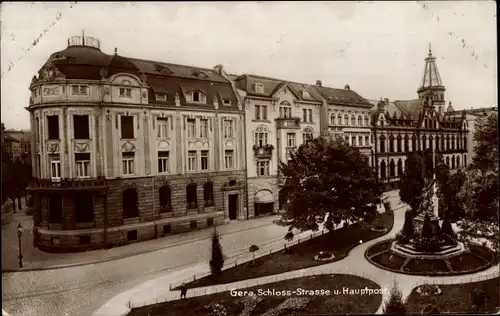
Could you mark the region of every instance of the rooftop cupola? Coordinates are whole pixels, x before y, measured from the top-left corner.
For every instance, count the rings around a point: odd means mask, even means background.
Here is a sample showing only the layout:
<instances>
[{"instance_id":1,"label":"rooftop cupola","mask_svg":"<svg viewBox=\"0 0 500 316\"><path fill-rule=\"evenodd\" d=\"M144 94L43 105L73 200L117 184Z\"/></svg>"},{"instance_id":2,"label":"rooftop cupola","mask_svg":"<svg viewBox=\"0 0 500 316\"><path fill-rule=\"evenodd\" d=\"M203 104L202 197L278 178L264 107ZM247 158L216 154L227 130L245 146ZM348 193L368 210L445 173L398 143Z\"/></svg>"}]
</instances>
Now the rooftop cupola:
<instances>
[{"instance_id":1,"label":"rooftop cupola","mask_svg":"<svg viewBox=\"0 0 500 316\"><path fill-rule=\"evenodd\" d=\"M100 50L100 42L98 39L84 35L84 34L83 30L81 36L74 36L69 38L68 41L68 47L77 46L83 46L88 47L95 48Z\"/></svg>"}]
</instances>

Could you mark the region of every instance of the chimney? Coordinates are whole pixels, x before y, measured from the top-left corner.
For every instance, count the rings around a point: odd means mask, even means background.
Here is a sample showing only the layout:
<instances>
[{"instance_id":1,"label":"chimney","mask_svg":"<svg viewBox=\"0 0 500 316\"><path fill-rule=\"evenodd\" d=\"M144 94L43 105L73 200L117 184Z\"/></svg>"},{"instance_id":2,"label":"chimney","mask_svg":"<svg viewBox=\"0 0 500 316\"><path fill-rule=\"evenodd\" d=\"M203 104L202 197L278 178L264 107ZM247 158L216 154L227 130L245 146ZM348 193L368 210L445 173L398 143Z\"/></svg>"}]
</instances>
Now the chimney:
<instances>
[{"instance_id":1,"label":"chimney","mask_svg":"<svg viewBox=\"0 0 500 316\"><path fill-rule=\"evenodd\" d=\"M389 99L388 98L384 98L384 100L385 104L389 104Z\"/></svg>"},{"instance_id":2,"label":"chimney","mask_svg":"<svg viewBox=\"0 0 500 316\"><path fill-rule=\"evenodd\" d=\"M322 81L321 80L317 80L316 82L316 86L322 87Z\"/></svg>"},{"instance_id":3,"label":"chimney","mask_svg":"<svg viewBox=\"0 0 500 316\"><path fill-rule=\"evenodd\" d=\"M114 50L115 56L117 53L117 48L115 46Z\"/></svg>"},{"instance_id":4,"label":"chimney","mask_svg":"<svg viewBox=\"0 0 500 316\"><path fill-rule=\"evenodd\" d=\"M214 65L214 70L220 75L222 75L223 66L219 64L215 66Z\"/></svg>"},{"instance_id":5,"label":"chimney","mask_svg":"<svg viewBox=\"0 0 500 316\"><path fill-rule=\"evenodd\" d=\"M345 85L344 89L346 90L350 90L350 86L349 85Z\"/></svg>"}]
</instances>

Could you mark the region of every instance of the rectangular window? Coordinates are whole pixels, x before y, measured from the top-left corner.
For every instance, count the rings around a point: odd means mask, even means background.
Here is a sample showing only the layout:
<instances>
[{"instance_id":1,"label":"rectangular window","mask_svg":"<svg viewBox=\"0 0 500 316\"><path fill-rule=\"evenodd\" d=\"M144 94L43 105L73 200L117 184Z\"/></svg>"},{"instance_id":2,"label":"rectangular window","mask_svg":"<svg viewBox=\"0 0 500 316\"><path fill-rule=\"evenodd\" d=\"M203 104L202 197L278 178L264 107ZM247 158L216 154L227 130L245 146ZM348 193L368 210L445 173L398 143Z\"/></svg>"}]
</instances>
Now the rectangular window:
<instances>
[{"instance_id":1,"label":"rectangular window","mask_svg":"<svg viewBox=\"0 0 500 316\"><path fill-rule=\"evenodd\" d=\"M187 119L188 139L189 138L195 138L196 136L196 120L194 119Z\"/></svg>"},{"instance_id":2,"label":"rectangular window","mask_svg":"<svg viewBox=\"0 0 500 316\"><path fill-rule=\"evenodd\" d=\"M62 197L59 195L49 195L48 199L49 217L49 222L52 223L62 223L63 221L63 217L62 210L63 212L62 201Z\"/></svg>"},{"instance_id":3,"label":"rectangular window","mask_svg":"<svg viewBox=\"0 0 500 316\"><path fill-rule=\"evenodd\" d=\"M280 107L279 112L280 110L280 118L291 118L291 107L287 106L282 106L284 107Z\"/></svg>"},{"instance_id":4,"label":"rectangular window","mask_svg":"<svg viewBox=\"0 0 500 316\"><path fill-rule=\"evenodd\" d=\"M92 195L87 193L79 193L75 198L75 215L77 223L90 223L94 222L94 199Z\"/></svg>"},{"instance_id":5,"label":"rectangular window","mask_svg":"<svg viewBox=\"0 0 500 316\"><path fill-rule=\"evenodd\" d=\"M133 152L123 152L122 155L122 174L125 175L133 175L134 173L134 169L135 153Z\"/></svg>"},{"instance_id":6,"label":"rectangular window","mask_svg":"<svg viewBox=\"0 0 500 316\"><path fill-rule=\"evenodd\" d=\"M312 109L308 109L308 118L309 118L308 122L312 123L313 122L312 113Z\"/></svg>"},{"instance_id":7,"label":"rectangular window","mask_svg":"<svg viewBox=\"0 0 500 316\"><path fill-rule=\"evenodd\" d=\"M358 136L358 142L359 146L363 146L363 140L362 136ZM367 146L367 144L364 145Z\"/></svg>"},{"instance_id":8,"label":"rectangular window","mask_svg":"<svg viewBox=\"0 0 500 316\"><path fill-rule=\"evenodd\" d=\"M226 106L230 106L231 104L231 100L229 99L223 99L223 105Z\"/></svg>"},{"instance_id":9,"label":"rectangular window","mask_svg":"<svg viewBox=\"0 0 500 316\"><path fill-rule=\"evenodd\" d=\"M261 118L261 106L259 105L255 105L255 118L256 120L260 120Z\"/></svg>"},{"instance_id":10,"label":"rectangular window","mask_svg":"<svg viewBox=\"0 0 500 316\"><path fill-rule=\"evenodd\" d=\"M90 177L90 153L76 153L75 156L75 160L76 174L77 178L81 178Z\"/></svg>"},{"instance_id":11,"label":"rectangular window","mask_svg":"<svg viewBox=\"0 0 500 316\"><path fill-rule=\"evenodd\" d=\"M267 132L256 132L255 135L255 145L259 147L262 147L268 144L268 136Z\"/></svg>"},{"instance_id":12,"label":"rectangular window","mask_svg":"<svg viewBox=\"0 0 500 316\"><path fill-rule=\"evenodd\" d=\"M203 138L207 138L208 136L208 119L200 119L200 137Z\"/></svg>"},{"instance_id":13,"label":"rectangular window","mask_svg":"<svg viewBox=\"0 0 500 316\"><path fill-rule=\"evenodd\" d=\"M232 150L225 150L225 168L227 169L231 169L233 168L234 156L234 151Z\"/></svg>"},{"instance_id":14,"label":"rectangular window","mask_svg":"<svg viewBox=\"0 0 500 316\"><path fill-rule=\"evenodd\" d=\"M132 116L120 116L121 122L121 139L133 139L134 137L134 117Z\"/></svg>"},{"instance_id":15,"label":"rectangular window","mask_svg":"<svg viewBox=\"0 0 500 316\"><path fill-rule=\"evenodd\" d=\"M161 173L168 173L169 171L169 151L158 151L158 172Z\"/></svg>"},{"instance_id":16,"label":"rectangular window","mask_svg":"<svg viewBox=\"0 0 500 316\"><path fill-rule=\"evenodd\" d=\"M224 120L223 125L223 132L224 138L233 138L233 129L232 120Z\"/></svg>"},{"instance_id":17,"label":"rectangular window","mask_svg":"<svg viewBox=\"0 0 500 316\"><path fill-rule=\"evenodd\" d=\"M72 95L88 95L88 86L82 85L72 85Z\"/></svg>"},{"instance_id":18,"label":"rectangular window","mask_svg":"<svg viewBox=\"0 0 500 316\"><path fill-rule=\"evenodd\" d=\"M51 116L47 116L48 132L48 139L51 140L59 140L59 116L57 115L49 115Z\"/></svg>"},{"instance_id":19,"label":"rectangular window","mask_svg":"<svg viewBox=\"0 0 500 316\"><path fill-rule=\"evenodd\" d=\"M73 123L74 139L90 139L89 126L89 116L87 115L73 115Z\"/></svg>"},{"instance_id":20,"label":"rectangular window","mask_svg":"<svg viewBox=\"0 0 500 316\"><path fill-rule=\"evenodd\" d=\"M303 122L308 122L308 120L307 109L303 109L302 112L303 110Z\"/></svg>"},{"instance_id":21,"label":"rectangular window","mask_svg":"<svg viewBox=\"0 0 500 316\"><path fill-rule=\"evenodd\" d=\"M287 147L295 147L296 145L296 134L294 133L287 133Z\"/></svg>"},{"instance_id":22,"label":"rectangular window","mask_svg":"<svg viewBox=\"0 0 500 316\"><path fill-rule=\"evenodd\" d=\"M197 165L196 160L196 151L189 151L188 154L188 170L191 171L195 171L197 169L196 166Z\"/></svg>"},{"instance_id":23,"label":"rectangular window","mask_svg":"<svg viewBox=\"0 0 500 316\"><path fill-rule=\"evenodd\" d=\"M370 145L369 142L369 136L365 136L364 139L365 137L365 146L369 146Z\"/></svg>"},{"instance_id":24,"label":"rectangular window","mask_svg":"<svg viewBox=\"0 0 500 316\"><path fill-rule=\"evenodd\" d=\"M40 124L39 119L37 116L35 123L35 132L34 130L36 137L36 141L39 142L40 142Z\"/></svg>"},{"instance_id":25,"label":"rectangular window","mask_svg":"<svg viewBox=\"0 0 500 316\"><path fill-rule=\"evenodd\" d=\"M157 118L157 137L160 138L168 138L169 136L169 119L167 118Z\"/></svg>"},{"instance_id":26,"label":"rectangular window","mask_svg":"<svg viewBox=\"0 0 500 316\"><path fill-rule=\"evenodd\" d=\"M353 135L351 138L351 146L357 146L357 140L356 136Z\"/></svg>"},{"instance_id":27,"label":"rectangular window","mask_svg":"<svg viewBox=\"0 0 500 316\"><path fill-rule=\"evenodd\" d=\"M155 97L156 101L167 101L167 95L164 93L155 93Z\"/></svg>"},{"instance_id":28,"label":"rectangular window","mask_svg":"<svg viewBox=\"0 0 500 316\"><path fill-rule=\"evenodd\" d=\"M192 95L192 101L195 102L200 102L200 93L198 92L193 92Z\"/></svg>"},{"instance_id":29,"label":"rectangular window","mask_svg":"<svg viewBox=\"0 0 500 316\"><path fill-rule=\"evenodd\" d=\"M209 151L203 150L205 151L201 151L201 170L208 170L209 168Z\"/></svg>"},{"instance_id":30,"label":"rectangular window","mask_svg":"<svg viewBox=\"0 0 500 316\"><path fill-rule=\"evenodd\" d=\"M39 178L43 177L41 175L41 159L40 154L37 154L36 157L36 165L37 169L36 174L38 178Z\"/></svg>"},{"instance_id":31,"label":"rectangular window","mask_svg":"<svg viewBox=\"0 0 500 316\"><path fill-rule=\"evenodd\" d=\"M119 88L120 97L131 98L131 90L133 89L129 88Z\"/></svg>"},{"instance_id":32,"label":"rectangular window","mask_svg":"<svg viewBox=\"0 0 500 316\"><path fill-rule=\"evenodd\" d=\"M262 120L267 120L267 107L268 109L267 105L263 105L261 106L262 112L262 116L261 114Z\"/></svg>"},{"instance_id":33,"label":"rectangular window","mask_svg":"<svg viewBox=\"0 0 500 316\"><path fill-rule=\"evenodd\" d=\"M60 179L61 177L61 166L60 155L58 154L53 154L49 156L50 158L51 174L51 178L54 179Z\"/></svg>"},{"instance_id":34,"label":"rectangular window","mask_svg":"<svg viewBox=\"0 0 500 316\"><path fill-rule=\"evenodd\" d=\"M257 175L260 176L269 176L269 160L258 160L257 163Z\"/></svg>"}]
</instances>

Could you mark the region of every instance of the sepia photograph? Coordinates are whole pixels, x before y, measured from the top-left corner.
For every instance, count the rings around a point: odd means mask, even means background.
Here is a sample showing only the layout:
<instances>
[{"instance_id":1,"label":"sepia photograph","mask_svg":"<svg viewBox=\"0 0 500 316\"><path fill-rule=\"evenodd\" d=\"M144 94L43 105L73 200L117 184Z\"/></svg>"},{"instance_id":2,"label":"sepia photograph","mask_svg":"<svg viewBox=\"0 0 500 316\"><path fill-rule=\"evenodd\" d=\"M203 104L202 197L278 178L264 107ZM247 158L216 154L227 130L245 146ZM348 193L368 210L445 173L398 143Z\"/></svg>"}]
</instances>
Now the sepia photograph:
<instances>
[{"instance_id":1,"label":"sepia photograph","mask_svg":"<svg viewBox=\"0 0 500 316\"><path fill-rule=\"evenodd\" d=\"M497 9L495 1L394 1L60 2L19 2L1 2L1 78L2 316L206 316L500 314L500 270L497 36Z\"/></svg>"}]
</instances>

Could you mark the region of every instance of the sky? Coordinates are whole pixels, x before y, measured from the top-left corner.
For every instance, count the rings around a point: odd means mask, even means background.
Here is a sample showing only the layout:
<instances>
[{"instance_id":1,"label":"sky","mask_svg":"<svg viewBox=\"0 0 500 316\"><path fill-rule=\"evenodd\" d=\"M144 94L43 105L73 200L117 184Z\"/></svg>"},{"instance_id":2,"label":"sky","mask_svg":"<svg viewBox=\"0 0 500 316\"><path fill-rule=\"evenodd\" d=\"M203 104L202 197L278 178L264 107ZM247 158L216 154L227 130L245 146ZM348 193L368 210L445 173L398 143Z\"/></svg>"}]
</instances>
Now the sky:
<instances>
[{"instance_id":1,"label":"sky","mask_svg":"<svg viewBox=\"0 0 500 316\"><path fill-rule=\"evenodd\" d=\"M423 75L425 62L430 42L443 83L446 87L446 101L451 101L455 109L497 106L496 3L492 1L377 2L206 2L130 3L98 2L2 2L0 14L1 26L1 116L7 128L29 128L29 115L25 108L29 103L31 79L43 65L52 53L65 49L69 37L83 34L98 38L103 52L112 55L116 46L118 55L209 68L221 63L229 74L250 73L292 81L314 84L319 79L325 86L341 88L347 85L366 99L388 98L392 100L414 99Z\"/></svg>"}]
</instances>

